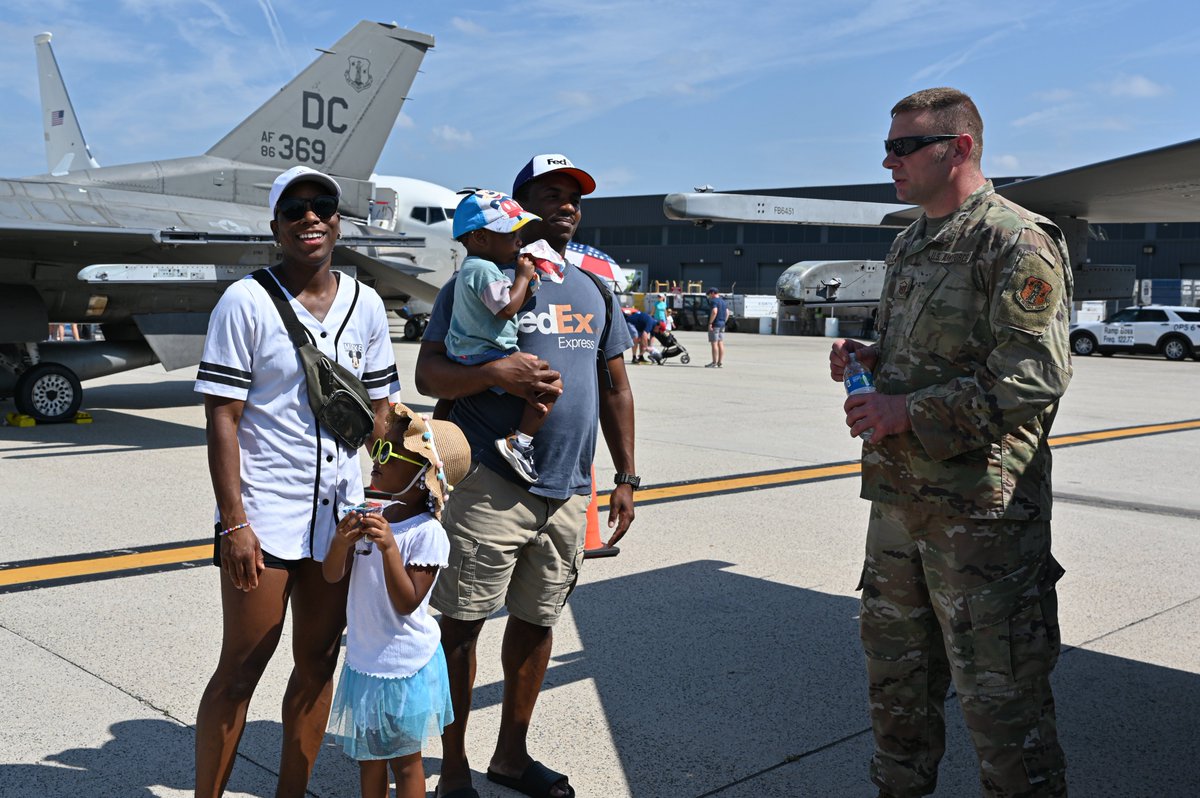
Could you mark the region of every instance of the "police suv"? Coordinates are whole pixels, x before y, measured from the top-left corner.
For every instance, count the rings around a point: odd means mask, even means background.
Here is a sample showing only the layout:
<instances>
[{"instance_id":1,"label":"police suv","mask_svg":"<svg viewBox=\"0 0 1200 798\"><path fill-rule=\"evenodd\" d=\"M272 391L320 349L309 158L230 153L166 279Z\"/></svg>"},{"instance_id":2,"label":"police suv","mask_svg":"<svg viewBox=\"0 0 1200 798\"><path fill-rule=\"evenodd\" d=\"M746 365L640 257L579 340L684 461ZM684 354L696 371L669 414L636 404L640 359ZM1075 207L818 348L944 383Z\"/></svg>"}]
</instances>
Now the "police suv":
<instances>
[{"instance_id":1,"label":"police suv","mask_svg":"<svg viewBox=\"0 0 1200 798\"><path fill-rule=\"evenodd\" d=\"M1104 321L1075 324L1071 325L1070 340L1072 351L1077 355L1091 355L1094 351L1107 356L1116 353L1160 353L1169 360L1178 361L1190 356L1200 360L1200 308L1175 306L1148 305L1122 309Z\"/></svg>"}]
</instances>

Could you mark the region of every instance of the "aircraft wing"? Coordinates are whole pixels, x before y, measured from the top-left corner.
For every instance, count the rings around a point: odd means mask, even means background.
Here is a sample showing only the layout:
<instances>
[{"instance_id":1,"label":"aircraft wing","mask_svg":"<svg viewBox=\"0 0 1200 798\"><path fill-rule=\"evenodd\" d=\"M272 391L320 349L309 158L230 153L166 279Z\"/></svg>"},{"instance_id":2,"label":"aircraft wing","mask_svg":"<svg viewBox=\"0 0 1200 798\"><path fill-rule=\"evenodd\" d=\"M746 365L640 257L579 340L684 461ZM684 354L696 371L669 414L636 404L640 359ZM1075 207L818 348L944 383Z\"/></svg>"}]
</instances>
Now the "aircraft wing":
<instances>
[{"instance_id":1,"label":"aircraft wing","mask_svg":"<svg viewBox=\"0 0 1200 798\"><path fill-rule=\"evenodd\" d=\"M898 220L906 211L914 210L913 220L921 211L901 204L786 197L766 195L748 195L707 192L669 194L664 199L664 213L668 219L720 222L791 223L860 226L906 226L911 220Z\"/></svg>"},{"instance_id":2,"label":"aircraft wing","mask_svg":"<svg viewBox=\"0 0 1200 798\"><path fill-rule=\"evenodd\" d=\"M0 249L6 258L21 258L79 265L88 265L112 261L168 264L187 263L265 263L271 259L266 253L274 246L273 238L270 234L228 233L73 225L42 222L35 220L18 221L0 220ZM423 247L423 239L397 234L344 235L339 242L339 250L354 247Z\"/></svg>"},{"instance_id":3,"label":"aircraft wing","mask_svg":"<svg viewBox=\"0 0 1200 798\"><path fill-rule=\"evenodd\" d=\"M1200 138L1185 142L1006 185L996 189L999 193L1026 208L1047 216L1084 218L1090 223L1191 222L1200 219Z\"/></svg>"},{"instance_id":4,"label":"aircraft wing","mask_svg":"<svg viewBox=\"0 0 1200 798\"><path fill-rule=\"evenodd\" d=\"M374 279L376 290L386 299L389 295L396 294L413 298L430 303L434 301L441 286L422 280L420 275L431 270L417 266L411 257L370 255L360 249L338 248L338 255L348 263L354 266Z\"/></svg>"},{"instance_id":5,"label":"aircraft wing","mask_svg":"<svg viewBox=\"0 0 1200 798\"><path fill-rule=\"evenodd\" d=\"M106 256L119 254L124 257L158 246L156 238L158 231L149 229L111 227L85 227L78 225L49 223L32 220L18 221L0 220L0 249L6 258L36 259L79 264L91 263Z\"/></svg>"}]
</instances>

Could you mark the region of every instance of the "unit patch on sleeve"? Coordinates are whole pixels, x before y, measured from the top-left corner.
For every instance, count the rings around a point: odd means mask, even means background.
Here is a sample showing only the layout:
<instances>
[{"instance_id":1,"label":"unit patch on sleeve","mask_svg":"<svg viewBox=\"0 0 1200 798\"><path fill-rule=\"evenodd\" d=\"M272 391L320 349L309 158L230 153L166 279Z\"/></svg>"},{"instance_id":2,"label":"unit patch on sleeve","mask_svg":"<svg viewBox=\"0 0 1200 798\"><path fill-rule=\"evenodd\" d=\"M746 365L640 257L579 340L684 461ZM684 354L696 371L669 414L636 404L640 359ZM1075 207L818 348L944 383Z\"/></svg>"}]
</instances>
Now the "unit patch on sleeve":
<instances>
[{"instance_id":1,"label":"unit patch on sleeve","mask_svg":"<svg viewBox=\"0 0 1200 798\"><path fill-rule=\"evenodd\" d=\"M1048 307L1053 293L1053 287L1045 280L1036 276L1029 276L1021 287L1016 291L1016 300L1026 311L1042 311Z\"/></svg>"},{"instance_id":2,"label":"unit patch on sleeve","mask_svg":"<svg viewBox=\"0 0 1200 798\"><path fill-rule=\"evenodd\" d=\"M1063 278L1057 264L1049 259L1041 250L1026 250L1015 253L1014 263L1004 289L998 295L993 318L998 324L1040 336L1062 307L1064 295Z\"/></svg>"}]
</instances>

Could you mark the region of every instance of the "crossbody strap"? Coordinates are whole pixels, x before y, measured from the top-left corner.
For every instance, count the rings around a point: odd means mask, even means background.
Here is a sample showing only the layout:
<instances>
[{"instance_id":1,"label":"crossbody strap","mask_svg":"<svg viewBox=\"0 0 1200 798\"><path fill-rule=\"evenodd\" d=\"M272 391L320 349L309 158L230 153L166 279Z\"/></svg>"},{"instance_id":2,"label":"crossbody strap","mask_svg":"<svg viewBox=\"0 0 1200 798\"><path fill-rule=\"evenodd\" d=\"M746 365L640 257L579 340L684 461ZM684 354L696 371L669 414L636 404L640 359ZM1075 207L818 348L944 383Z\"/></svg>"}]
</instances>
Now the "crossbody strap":
<instances>
[{"instance_id":1,"label":"crossbody strap","mask_svg":"<svg viewBox=\"0 0 1200 798\"><path fill-rule=\"evenodd\" d=\"M295 347L299 349L310 343L311 339L307 331L299 320L294 310L285 296L279 284L266 267L255 271L251 275L266 291L272 299L288 333Z\"/></svg>"}]
</instances>

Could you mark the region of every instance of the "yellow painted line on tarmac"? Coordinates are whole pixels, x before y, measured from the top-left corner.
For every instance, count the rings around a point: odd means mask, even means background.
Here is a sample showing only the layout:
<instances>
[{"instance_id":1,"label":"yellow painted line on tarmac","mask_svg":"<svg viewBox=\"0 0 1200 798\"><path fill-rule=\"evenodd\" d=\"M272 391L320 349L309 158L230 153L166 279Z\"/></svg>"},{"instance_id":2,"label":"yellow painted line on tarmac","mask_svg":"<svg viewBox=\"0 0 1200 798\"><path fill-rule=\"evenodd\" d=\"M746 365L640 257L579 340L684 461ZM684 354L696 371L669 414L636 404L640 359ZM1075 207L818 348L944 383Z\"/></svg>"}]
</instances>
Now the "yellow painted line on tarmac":
<instances>
[{"instance_id":1,"label":"yellow painted line on tarmac","mask_svg":"<svg viewBox=\"0 0 1200 798\"><path fill-rule=\"evenodd\" d=\"M63 583L85 580L89 577L107 578L125 572L144 572L210 561L212 549L210 542L199 545L192 542L185 545L162 547L140 552L106 552L50 562L0 564L0 593L24 589L43 583ZM637 504L660 503L737 492L800 484L816 481L849 477L862 471L859 462L851 462L720 477L646 488L637 492ZM1105 442L1200 429L1200 418L1184 421L1126 427L1051 437L1049 442L1052 448Z\"/></svg>"},{"instance_id":2,"label":"yellow painted line on tarmac","mask_svg":"<svg viewBox=\"0 0 1200 798\"><path fill-rule=\"evenodd\" d=\"M861 465L857 462L826 466L819 466L743 476L711 479L661 487L638 490L636 500L639 504L654 501L676 500L709 494L739 491L748 489L763 488L852 475L861 472Z\"/></svg>"},{"instance_id":3,"label":"yellow painted line on tarmac","mask_svg":"<svg viewBox=\"0 0 1200 798\"><path fill-rule=\"evenodd\" d=\"M1200 429L1200 419L1123 428L1051 437L1049 442L1052 447L1058 447L1086 443L1091 443L1123 439L1172 432Z\"/></svg>"},{"instance_id":4,"label":"yellow painted line on tarmac","mask_svg":"<svg viewBox=\"0 0 1200 798\"><path fill-rule=\"evenodd\" d=\"M18 567L0 571L0 587L32 582L74 578L91 575L211 559L213 550L212 544L196 546L178 547L159 550L101 557Z\"/></svg>"}]
</instances>

